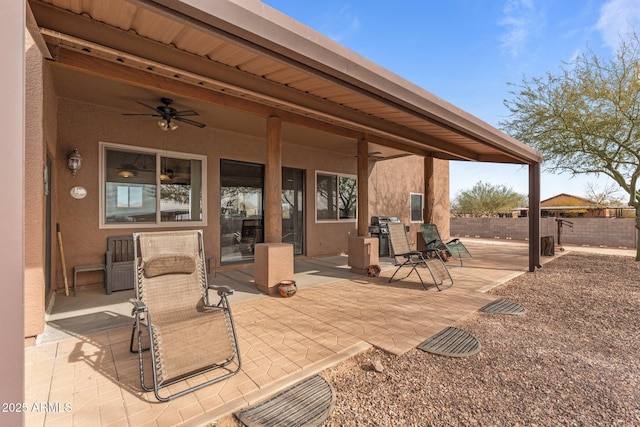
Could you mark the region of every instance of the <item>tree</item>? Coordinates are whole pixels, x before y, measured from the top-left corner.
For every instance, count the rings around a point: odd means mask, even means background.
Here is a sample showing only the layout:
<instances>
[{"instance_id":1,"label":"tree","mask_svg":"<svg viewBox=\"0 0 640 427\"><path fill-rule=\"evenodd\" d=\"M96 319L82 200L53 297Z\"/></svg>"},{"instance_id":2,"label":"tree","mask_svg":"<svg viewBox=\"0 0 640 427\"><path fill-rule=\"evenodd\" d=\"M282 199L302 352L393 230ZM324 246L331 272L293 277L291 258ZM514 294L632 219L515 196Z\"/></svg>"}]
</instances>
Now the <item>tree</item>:
<instances>
[{"instance_id":1,"label":"tree","mask_svg":"<svg viewBox=\"0 0 640 427\"><path fill-rule=\"evenodd\" d=\"M545 168L552 172L568 172L575 176L579 174L603 174L613 179L628 196L628 205L636 208L636 228L640 230L640 194L638 186L640 175L640 40L635 33L622 40L615 56L603 60L590 51L563 65L559 74L523 80L510 92L514 99L504 101L511 115L501 126L507 133L543 153L545 160ZM640 239L637 239L636 260L640 261Z\"/></svg>"},{"instance_id":2,"label":"tree","mask_svg":"<svg viewBox=\"0 0 640 427\"><path fill-rule=\"evenodd\" d=\"M501 213L508 213L518 207L527 205L527 196L515 192L510 188L503 185L494 185L480 181L469 190L463 190L457 195L452 204L452 212L459 215L470 215L479 217L486 216L494 216Z\"/></svg>"},{"instance_id":3,"label":"tree","mask_svg":"<svg viewBox=\"0 0 640 427\"><path fill-rule=\"evenodd\" d=\"M605 185L602 189L596 184L589 182L585 183L585 192L586 198L594 202L597 206L602 208L622 205L622 200L618 194L619 187L612 183Z\"/></svg>"}]
</instances>

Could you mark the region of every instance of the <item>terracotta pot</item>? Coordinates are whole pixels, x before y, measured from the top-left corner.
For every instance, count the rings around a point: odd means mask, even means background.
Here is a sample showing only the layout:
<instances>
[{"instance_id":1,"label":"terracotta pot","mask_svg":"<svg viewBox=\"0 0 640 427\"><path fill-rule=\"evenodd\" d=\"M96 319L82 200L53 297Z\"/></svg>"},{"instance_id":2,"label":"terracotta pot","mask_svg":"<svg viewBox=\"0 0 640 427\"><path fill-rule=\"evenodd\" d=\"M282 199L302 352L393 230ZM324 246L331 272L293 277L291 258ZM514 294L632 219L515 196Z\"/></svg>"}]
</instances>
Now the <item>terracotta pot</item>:
<instances>
[{"instance_id":1,"label":"terracotta pot","mask_svg":"<svg viewBox=\"0 0 640 427\"><path fill-rule=\"evenodd\" d=\"M285 298L291 297L296 294L297 289L296 282L293 280L284 280L279 283L279 292L281 296Z\"/></svg>"}]
</instances>

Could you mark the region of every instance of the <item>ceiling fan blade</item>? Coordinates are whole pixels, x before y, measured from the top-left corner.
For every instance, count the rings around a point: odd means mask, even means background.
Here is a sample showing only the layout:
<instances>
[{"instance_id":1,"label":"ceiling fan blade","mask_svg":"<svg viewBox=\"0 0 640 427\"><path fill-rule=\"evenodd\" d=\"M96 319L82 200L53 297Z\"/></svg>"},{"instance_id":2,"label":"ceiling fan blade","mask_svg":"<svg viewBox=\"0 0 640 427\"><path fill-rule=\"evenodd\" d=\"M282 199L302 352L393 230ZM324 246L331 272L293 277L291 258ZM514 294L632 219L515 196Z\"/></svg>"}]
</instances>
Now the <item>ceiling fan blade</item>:
<instances>
[{"instance_id":1,"label":"ceiling fan blade","mask_svg":"<svg viewBox=\"0 0 640 427\"><path fill-rule=\"evenodd\" d=\"M199 113L193 110L187 110L183 111L177 111L174 115L174 117L179 117L194 116L198 116L199 114Z\"/></svg>"},{"instance_id":2,"label":"ceiling fan blade","mask_svg":"<svg viewBox=\"0 0 640 427\"><path fill-rule=\"evenodd\" d=\"M135 102L146 107L154 111L158 112L158 109L155 107L150 106L144 103L137 101Z\"/></svg>"},{"instance_id":3,"label":"ceiling fan blade","mask_svg":"<svg viewBox=\"0 0 640 427\"><path fill-rule=\"evenodd\" d=\"M158 117L162 117L162 116L158 114L140 113L124 113L121 115L128 116L149 116Z\"/></svg>"},{"instance_id":4,"label":"ceiling fan blade","mask_svg":"<svg viewBox=\"0 0 640 427\"><path fill-rule=\"evenodd\" d=\"M204 128L206 125L202 123L188 119L183 118L179 117L174 117L173 120L196 126L200 128Z\"/></svg>"}]
</instances>

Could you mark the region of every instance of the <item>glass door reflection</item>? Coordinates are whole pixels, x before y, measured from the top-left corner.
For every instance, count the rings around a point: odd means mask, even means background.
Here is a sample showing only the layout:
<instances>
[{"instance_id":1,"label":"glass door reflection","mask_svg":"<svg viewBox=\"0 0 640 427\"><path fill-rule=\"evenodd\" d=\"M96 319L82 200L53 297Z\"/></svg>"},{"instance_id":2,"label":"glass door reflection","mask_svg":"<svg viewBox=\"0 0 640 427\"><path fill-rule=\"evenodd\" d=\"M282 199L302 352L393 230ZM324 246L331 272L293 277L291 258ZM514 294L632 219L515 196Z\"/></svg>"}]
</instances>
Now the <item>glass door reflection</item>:
<instances>
[{"instance_id":1,"label":"glass door reflection","mask_svg":"<svg viewBox=\"0 0 640 427\"><path fill-rule=\"evenodd\" d=\"M226 160L221 160L221 256L221 263L253 261L255 244L263 242L263 205L264 165Z\"/></svg>"},{"instance_id":2,"label":"glass door reflection","mask_svg":"<svg viewBox=\"0 0 640 427\"><path fill-rule=\"evenodd\" d=\"M294 255L304 255L304 170L289 168L282 168L282 242L292 244L294 249Z\"/></svg>"}]
</instances>

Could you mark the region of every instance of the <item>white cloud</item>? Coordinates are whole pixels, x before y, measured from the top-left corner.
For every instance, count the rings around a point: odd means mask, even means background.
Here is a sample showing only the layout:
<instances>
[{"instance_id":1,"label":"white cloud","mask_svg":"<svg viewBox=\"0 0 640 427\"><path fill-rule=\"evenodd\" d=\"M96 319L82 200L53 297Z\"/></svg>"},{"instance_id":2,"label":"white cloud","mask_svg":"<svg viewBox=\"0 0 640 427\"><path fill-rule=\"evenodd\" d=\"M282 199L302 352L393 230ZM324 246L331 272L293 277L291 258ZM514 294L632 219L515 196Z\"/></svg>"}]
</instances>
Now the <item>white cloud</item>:
<instances>
[{"instance_id":1,"label":"white cloud","mask_svg":"<svg viewBox=\"0 0 640 427\"><path fill-rule=\"evenodd\" d=\"M330 27L326 31L330 38L338 42L342 42L353 34L357 33L361 26L360 19L350 11L351 5L347 3L340 10L338 14L332 17L334 21L327 26ZM335 30L336 27L340 29Z\"/></svg>"},{"instance_id":2,"label":"white cloud","mask_svg":"<svg viewBox=\"0 0 640 427\"><path fill-rule=\"evenodd\" d=\"M506 28L506 32L501 38L501 47L514 56L518 56L523 49L525 44L530 37L532 33L539 24L539 20L535 9L533 0L508 0L503 7L503 16L497 23Z\"/></svg>"},{"instance_id":3,"label":"white cloud","mask_svg":"<svg viewBox=\"0 0 640 427\"><path fill-rule=\"evenodd\" d=\"M600 12L600 17L595 28L600 32L606 46L615 51L618 47L622 37L634 31L640 31L640 2L637 0L610 0L603 5Z\"/></svg>"}]
</instances>

